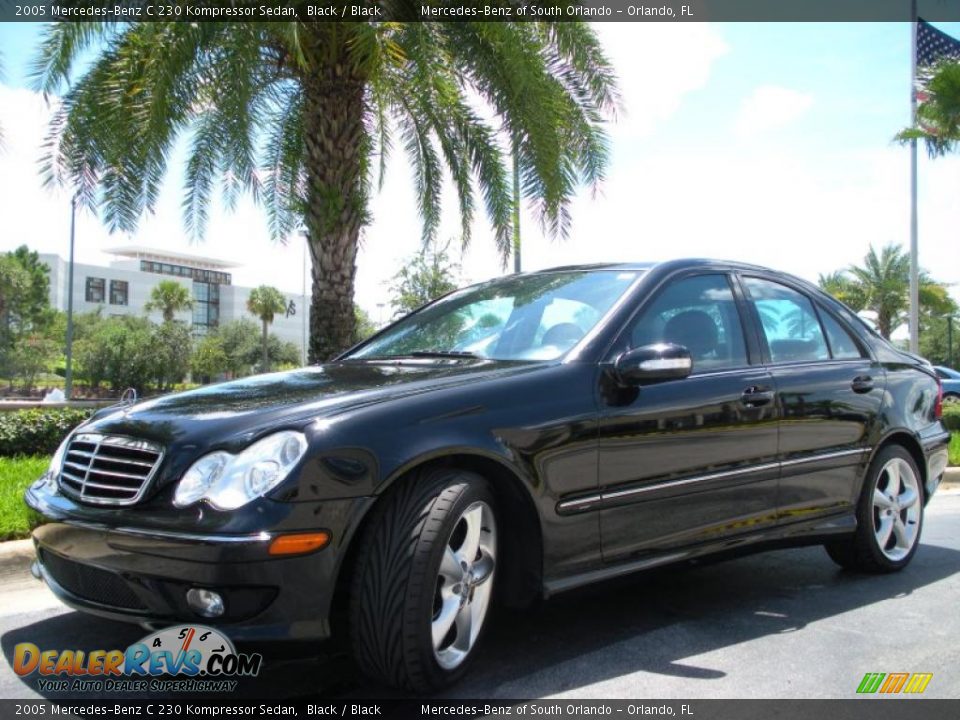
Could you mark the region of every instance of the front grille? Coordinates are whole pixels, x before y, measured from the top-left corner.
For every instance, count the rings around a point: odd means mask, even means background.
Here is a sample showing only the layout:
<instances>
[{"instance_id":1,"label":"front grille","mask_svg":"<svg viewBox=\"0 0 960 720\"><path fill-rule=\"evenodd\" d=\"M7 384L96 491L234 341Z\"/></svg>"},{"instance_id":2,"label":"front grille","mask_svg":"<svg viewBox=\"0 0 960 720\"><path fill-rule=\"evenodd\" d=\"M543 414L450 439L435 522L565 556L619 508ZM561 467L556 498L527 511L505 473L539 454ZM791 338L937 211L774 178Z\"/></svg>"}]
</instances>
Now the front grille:
<instances>
[{"instance_id":1,"label":"front grille","mask_svg":"<svg viewBox=\"0 0 960 720\"><path fill-rule=\"evenodd\" d=\"M61 491L83 502L105 505L129 505L139 500L145 491L162 458L162 449L152 442L131 438L88 433L80 433L72 439L65 454L59 480Z\"/></svg>"},{"instance_id":2,"label":"front grille","mask_svg":"<svg viewBox=\"0 0 960 720\"><path fill-rule=\"evenodd\" d=\"M111 607L135 610L145 610L146 608L129 586L115 573L88 565L77 563L41 549L40 559L44 569L58 585L77 597Z\"/></svg>"}]
</instances>

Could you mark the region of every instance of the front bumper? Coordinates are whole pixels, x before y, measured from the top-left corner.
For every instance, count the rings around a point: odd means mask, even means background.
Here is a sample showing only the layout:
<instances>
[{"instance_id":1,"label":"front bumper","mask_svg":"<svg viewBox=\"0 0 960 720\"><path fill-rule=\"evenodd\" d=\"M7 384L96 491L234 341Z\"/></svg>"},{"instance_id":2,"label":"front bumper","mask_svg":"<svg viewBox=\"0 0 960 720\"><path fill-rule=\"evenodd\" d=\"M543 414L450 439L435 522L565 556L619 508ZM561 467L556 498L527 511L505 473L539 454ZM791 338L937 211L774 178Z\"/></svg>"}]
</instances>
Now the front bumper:
<instances>
[{"instance_id":1,"label":"front bumper","mask_svg":"<svg viewBox=\"0 0 960 720\"><path fill-rule=\"evenodd\" d=\"M371 498L364 497L290 505L290 514L281 525L268 531L239 534L215 534L106 525L67 515L59 495L56 502L31 489L26 496L27 504L51 520L32 533L37 553L36 572L65 604L82 611L155 629L178 622L200 622L222 628L235 640L315 640L331 636L330 612L341 561L353 530ZM327 529L333 538L325 548L305 555L278 557L268 555L269 542L279 534ZM192 588L215 590L224 598L224 614L216 618L203 617L188 606L185 593Z\"/></svg>"}]
</instances>

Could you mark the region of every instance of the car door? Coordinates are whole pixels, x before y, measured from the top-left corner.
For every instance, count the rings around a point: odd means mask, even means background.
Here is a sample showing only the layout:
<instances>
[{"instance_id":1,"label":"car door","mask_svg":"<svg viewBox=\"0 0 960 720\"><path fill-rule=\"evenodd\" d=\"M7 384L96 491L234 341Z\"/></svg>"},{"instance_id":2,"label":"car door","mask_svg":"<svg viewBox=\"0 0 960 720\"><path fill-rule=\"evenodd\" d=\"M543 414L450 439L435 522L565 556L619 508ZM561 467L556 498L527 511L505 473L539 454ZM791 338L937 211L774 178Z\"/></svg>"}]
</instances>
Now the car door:
<instances>
[{"instance_id":1,"label":"car door","mask_svg":"<svg viewBox=\"0 0 960 720\"><path fill-rule=\"evenodd\" d=\"M777 489L777 410L770 373L761 365L757 347L744 331L744 307L727 273L713 272L673 277L665 283L638 312L613 347L609 361L625 350L661 341L685 345L694 358L691 376L628 388L619 387L606 375L601 382L599 422L599 479L601 494L601 533L604 561L615 561L637 555L669 553L682 546L715 541L774 524Z\"/></svg>"},{"instance_id":2,"label":"car door","mask_svg":"<svg viewBox=\"0 0 960 720\"><path fill-rule=\"evenodd\" d=\"M884 372L841 318L801 289L770 278L745 275L741 280L759 331L762 351L776 388L782 416L778 452L781 468L779 516L783 522L802 521L851 511L856 501L857 483L868 457L870 432L878 416L883 395Z\"/></svg>"}]
</instances>

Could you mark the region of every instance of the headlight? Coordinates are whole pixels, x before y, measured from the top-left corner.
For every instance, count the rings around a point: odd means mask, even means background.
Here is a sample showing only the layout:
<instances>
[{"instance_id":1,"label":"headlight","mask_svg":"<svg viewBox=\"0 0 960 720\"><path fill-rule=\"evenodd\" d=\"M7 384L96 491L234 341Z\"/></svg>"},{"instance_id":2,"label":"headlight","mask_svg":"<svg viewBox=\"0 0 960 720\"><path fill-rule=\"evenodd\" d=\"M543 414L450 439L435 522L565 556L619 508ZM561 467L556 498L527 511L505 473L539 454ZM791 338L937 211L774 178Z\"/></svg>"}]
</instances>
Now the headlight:
<instances>
[{"instance_id":1,"label":"headlight","mask_svg":"<svg viewBox=\"0 0 960 720\"><path fill-rule=\"evenodd\" d=\"M72 433L62 442L53 455L49 466L46 472L33 484L32 489L39 491L45 490L51 493L58 492L57 479L61 471L67 447L71 438Z\"/></svg>"},{"instance_id":2,"label":"headlight","mask_svg":"<svg viewBox=\"0 0 960 720\"><path fill-rule=\"evenodd\" d=\"M204 498L218 509L225 510L235 509L268 492L282 481L302 457L308 447L304 434L291 431L283 431L263 438L236 455L221 451L205 455L191 466L177 485L174 498L174 506L185 507Z\"/></svg>"}]
</instances>

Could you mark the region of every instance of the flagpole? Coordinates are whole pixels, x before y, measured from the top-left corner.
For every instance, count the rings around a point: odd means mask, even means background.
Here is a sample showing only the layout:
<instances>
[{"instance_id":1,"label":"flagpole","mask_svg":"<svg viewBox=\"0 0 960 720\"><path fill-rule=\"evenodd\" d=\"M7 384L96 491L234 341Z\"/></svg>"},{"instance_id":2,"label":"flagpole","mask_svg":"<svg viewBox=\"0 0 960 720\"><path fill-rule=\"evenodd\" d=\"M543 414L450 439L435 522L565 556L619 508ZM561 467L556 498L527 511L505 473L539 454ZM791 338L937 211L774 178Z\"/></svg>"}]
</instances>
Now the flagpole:
<instances>
[{"instance_id":1,"label":"flagpole","mask_svg":"<svg viewBox=\"0 0 960 720\"><path fill-rule=\"evenodd\" d=\"M910 140L910 252L909 305L909 350L915 353L919 353L919 284L918 261L918 216L917 139ZM916 127L917 117L917 100L915 84L917 76L917 31L918 25L917 0L911 0L911 72L910 81L911 127Z\"/></svg>"}]
</instances>

